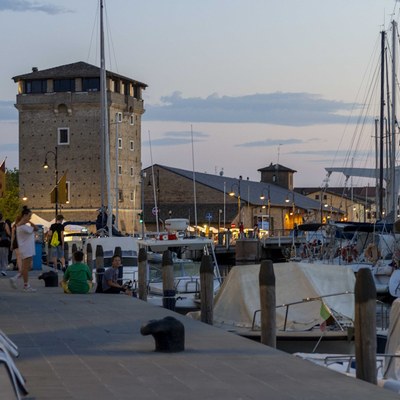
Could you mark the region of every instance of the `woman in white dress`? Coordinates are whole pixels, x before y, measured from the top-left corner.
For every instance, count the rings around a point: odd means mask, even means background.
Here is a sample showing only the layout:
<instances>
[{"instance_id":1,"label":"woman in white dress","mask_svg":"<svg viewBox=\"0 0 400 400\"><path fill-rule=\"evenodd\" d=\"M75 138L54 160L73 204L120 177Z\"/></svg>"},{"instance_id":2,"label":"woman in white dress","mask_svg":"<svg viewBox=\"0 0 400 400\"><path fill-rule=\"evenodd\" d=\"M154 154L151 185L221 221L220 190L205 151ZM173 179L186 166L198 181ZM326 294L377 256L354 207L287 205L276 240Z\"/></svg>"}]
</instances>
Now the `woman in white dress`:
<instances>
[{"instance_id":1,"label":"woman in white dress","mask_svg":"<svg viewBox=\"0 0 400 400\"><path fill-rule=\"evenodd\" d=\"M37 226L30 221L32 214L31 210L24 206L21 215L21 220L17 223L16 232L20 255L22 260L22 276L24 283L24 291L29 292L33 292L37 291L29 285L29 272L32 267L33 263L33 257L35 254L35 239L34 232L38 230Z\"/></svg>"}]
</instances>

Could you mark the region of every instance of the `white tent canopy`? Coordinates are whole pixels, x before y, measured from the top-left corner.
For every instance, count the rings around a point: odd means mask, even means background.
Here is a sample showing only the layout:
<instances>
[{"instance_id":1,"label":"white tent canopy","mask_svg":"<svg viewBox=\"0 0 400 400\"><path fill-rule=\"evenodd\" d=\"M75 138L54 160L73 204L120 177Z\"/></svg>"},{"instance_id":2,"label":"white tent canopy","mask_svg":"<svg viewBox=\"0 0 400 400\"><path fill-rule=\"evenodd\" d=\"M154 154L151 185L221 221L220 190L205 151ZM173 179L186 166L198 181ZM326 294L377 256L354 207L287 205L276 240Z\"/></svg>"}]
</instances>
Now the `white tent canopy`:
<instances>
[{"instance_id":1,"label":"white tent canopy","mask_svg":"<svg viewBox=\"0 0 400 400\"><path fill-rule=\"evenodd\" d=\"M52 223L38 216L37 214L33 213L32 212L31 221L36 225L43 225L45 231L46 231L50 228L51 224Z\"/></svg>"}]
</instances>

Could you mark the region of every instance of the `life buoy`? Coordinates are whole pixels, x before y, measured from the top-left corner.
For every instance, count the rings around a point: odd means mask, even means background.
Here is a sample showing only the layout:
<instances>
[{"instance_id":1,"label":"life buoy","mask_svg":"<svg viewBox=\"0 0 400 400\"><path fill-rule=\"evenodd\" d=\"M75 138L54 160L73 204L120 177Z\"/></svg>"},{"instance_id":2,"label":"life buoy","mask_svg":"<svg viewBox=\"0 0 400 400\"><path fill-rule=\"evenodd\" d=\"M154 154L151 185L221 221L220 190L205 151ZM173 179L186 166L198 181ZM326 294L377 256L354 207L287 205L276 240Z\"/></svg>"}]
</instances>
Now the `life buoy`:
<instances>
[{"instance_id":1,"label":"life buoy","mask_svg":"<svg viewBox=\"0 0 400 400\"><path fill-rule=\"evenodd\" d=\"M358 252L356 248L354 246L350 245L349 246L343 247L341 251L342 260L348 263L350 263L354 261L358 256Z\"/></svg>"},{"instance_id":2,"label":"life buoy","mask_svg":"<svg viewBox=\"0 0 400 400\"><path fill-rule=\"evenodd\" d=\"M367 261L374 263L379 259L380 255L379 256L379 251L376 245L372 243L370 243L365 250L364 255Z\"/></svg>"}]
</instances>

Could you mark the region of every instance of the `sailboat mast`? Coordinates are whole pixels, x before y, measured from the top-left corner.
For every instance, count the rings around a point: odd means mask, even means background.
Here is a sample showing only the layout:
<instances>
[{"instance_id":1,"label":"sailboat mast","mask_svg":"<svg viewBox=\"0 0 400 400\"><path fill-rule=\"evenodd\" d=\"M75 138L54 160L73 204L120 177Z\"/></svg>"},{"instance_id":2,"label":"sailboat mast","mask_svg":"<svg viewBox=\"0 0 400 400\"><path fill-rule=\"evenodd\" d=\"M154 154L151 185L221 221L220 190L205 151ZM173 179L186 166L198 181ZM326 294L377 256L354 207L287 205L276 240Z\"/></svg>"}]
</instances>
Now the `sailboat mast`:
<instances>
[{"instance_id":1,"label":"sailboat mast","mask_svg":"<svg viewBox=\"0 0 400 400\"><path fill-rule=\"evenodd\" d=\"M104 89L106 84L105 80L105 76L102 75L105 70L104 40L103 27L103 2L104 1L100 0L100 93L101 97L100 108L100 136L101 152L100 156L101 168L100 180L101 192L101 206L102 212L104 212L105 198L105 133L105 125L104 114L103 110L105 109L105 99L103 95L105 91ZM102 224L104 221L104 214L103 219Z\"/></svg>"},{"instance_id":2,"label":"sailboat mast","mask_svg":"<svg viewBox=\"0 0 400 400\"><path fill-rule=\"evenodd\" d=\"M383 158L384 136L384 107L385 101L384 96L385 68L384 54L385 52L385 38L386 34L384 30L381 33L381 87L380 110L380 142L379 173L379 219L382 219L383 211L383 171L384 167Z\"/></svg>"},{"instance_id":3,"label":"sailboat mast","mask_svg":"<svg viewBox=\"0 0 400 400\"><path fill-rule=\"evenodd\" d=\"M103 137L102 138L102 175L101 179L102 199L102 206L104 206L104 176L105 174L107 197L108 213L107 224L109 236L112 236L112 200L111 195L110 172L110 159L109 136L108 111L106 77L104 42L104 34L103 11L104 7L103 4L103 0L100 0L100 47L101 69L100 77L101 99L101 120Z\"/></svg>"},{"instance_id":4,"label":"sailboat mast","mask_svg":"<svg viewBox=\"0 0 400 400\"><path fill-rule=\"evenodd\" d=\"M392 21L392 111L391 122L392 136L390 153L391 165L391 189L390 191L392 199L391 202L391 209L393 213L393 219L391 222L395 221L397 217L397 198L398 194L396 190L395 174L396 146L396 89L397 91L396 84L396 43L397 23L394 21Z\"/></svg>"}]
</instances>

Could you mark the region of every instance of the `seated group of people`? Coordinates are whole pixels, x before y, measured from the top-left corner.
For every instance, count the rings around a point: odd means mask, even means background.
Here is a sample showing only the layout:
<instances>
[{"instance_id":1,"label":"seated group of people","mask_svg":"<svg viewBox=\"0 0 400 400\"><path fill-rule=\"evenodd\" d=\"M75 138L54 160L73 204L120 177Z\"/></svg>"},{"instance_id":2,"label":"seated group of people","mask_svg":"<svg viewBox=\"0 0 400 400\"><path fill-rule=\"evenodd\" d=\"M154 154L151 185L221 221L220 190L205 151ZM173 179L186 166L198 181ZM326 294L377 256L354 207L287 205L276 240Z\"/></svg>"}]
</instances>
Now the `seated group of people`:
<instances>
[{"instance_id":1,"label":"seated group of people","mask_svg":"<svg viewBox=\"0 0 400 400\"><path fill-rule=\"evenodd\" d=\"M65 271L63 279L60 284L65 293L82 294L88 293L93 286L93 275L88 265L83 262L84 258L84 253L81 251L76 251L73 255L73 262ZM118 284L118 269L121 265L121 257L115 254L112 258L112 266L105 271L102 278L102 292L114 294L123 292L128 295L132 295L132 292L127 286Z\"/></svg>"}]
</instances>

